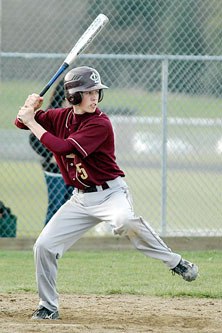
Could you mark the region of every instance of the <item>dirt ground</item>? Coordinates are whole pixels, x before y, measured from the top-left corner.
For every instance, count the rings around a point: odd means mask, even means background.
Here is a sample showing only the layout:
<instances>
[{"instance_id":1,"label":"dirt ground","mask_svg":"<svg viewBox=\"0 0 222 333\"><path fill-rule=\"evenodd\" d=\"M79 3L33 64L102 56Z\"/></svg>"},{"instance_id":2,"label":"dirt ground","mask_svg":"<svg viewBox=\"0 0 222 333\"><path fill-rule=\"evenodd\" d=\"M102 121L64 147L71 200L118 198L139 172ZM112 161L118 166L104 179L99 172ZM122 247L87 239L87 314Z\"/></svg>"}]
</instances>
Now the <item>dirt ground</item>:
<instances>
[{"instance_id":1,"label":"dirt ground","mask_svg":"<svg viewBox=\"0 0 222 333\"><path fill-rule=\"evenodd\" d=\"M29 293L25 294L0 294L0 333L32 333L36 332L45 333L135 333L186 333L222 333L222 300L183 298L163 298L142 296L124 295L101 296L91 295L60 295L60 320L52 320L35 321L30 319L30 316L36 308L37 300L37 296Z\"/></svg>"}]
</instances>

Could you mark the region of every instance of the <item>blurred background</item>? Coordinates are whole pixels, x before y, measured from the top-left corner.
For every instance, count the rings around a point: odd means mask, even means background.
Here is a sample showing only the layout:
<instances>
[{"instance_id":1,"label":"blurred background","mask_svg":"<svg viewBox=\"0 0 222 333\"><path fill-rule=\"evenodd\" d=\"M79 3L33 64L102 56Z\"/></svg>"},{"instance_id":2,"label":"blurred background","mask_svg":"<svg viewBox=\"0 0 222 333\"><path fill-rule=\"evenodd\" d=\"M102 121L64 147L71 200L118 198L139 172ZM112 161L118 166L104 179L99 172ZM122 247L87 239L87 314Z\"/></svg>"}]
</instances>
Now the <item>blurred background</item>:
<instances>
[{"instance_id":1,"label":"blurred background","mask_svg":"<svg viewBox=\"0 0 222 333\"><path fill-rule=\"evenodd\" d=\"M14 120L19 108L30 93L35 92L39 93L61 64L75 43L99 13L103 13L109 17L109 23L100 34L75 62L74 66L86 65L94 67L100 72L103 83L109 86L99 107L111 117L115 132L117 161L126 174L127 180L133 195L135 211L146 219L161 236L222 236L221 216L222 184L221 178L222 166L222 119L221 115L222 103L222 2L216 0L39 0L0 0L1 18L0 22L1 42L0 65L1 71L0 102L0 201L11 210L11 214L16 218L16 224L4 224L4 232L0 230L0 237L36 238L43 227L47 209L48 195L40 157L29 144L29 131L21 131L14 126ZM96 230L89 231L93 235L105 235L111 231L101 224ZM51 90L45 96L43 108L48 106Z\"/></svg>"}]
</instances>

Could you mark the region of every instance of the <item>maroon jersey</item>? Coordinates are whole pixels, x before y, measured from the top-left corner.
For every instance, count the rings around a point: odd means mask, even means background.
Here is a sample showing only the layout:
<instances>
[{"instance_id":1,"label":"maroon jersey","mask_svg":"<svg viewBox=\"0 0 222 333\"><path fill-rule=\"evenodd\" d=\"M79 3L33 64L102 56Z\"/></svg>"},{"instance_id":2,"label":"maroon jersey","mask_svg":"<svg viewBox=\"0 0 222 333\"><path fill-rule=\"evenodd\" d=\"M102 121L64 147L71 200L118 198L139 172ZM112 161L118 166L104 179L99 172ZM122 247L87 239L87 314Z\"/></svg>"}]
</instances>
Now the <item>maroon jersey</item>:
<instances>
[{"instance_id":1,"label":"maroon jersey","mask_svg":"<svg viewBox=\"0 0 222 333\"><path fill-rule=\"evenodd\" d=\"M47 132L42 135L41 141L47 148L53 152L64 179L67 184L82 189L88 186L97 185L101 185L107 181L112 180L119 176L124 177L124 173L118 166L116 162L114 140L114 135L112 125L107 115L106 115L98 109L93 113L75 114L72 108L63 108L61 109L52 109L45 112L41 110L36 112L35 119ZM15 125L21 128L27 128L16 119Z\"/></svg>"}]
</instances>

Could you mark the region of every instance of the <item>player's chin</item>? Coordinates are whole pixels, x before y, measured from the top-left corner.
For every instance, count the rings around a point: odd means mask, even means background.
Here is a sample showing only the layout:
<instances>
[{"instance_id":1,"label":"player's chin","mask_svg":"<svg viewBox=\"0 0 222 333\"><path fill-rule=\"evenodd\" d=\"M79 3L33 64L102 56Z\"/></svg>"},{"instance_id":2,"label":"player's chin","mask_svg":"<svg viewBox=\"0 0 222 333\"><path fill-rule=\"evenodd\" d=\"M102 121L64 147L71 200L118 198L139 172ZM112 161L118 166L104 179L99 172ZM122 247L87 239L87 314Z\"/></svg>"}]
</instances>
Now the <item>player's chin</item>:
<instances>
[{"instance_id":1,"label":"player's chin","mask_svg":"<svg viewBox=\"0 0 222 333\"><path fill-rule=\"evenodd\" d=\"M97 105L92 105L94 106L90 106L88 109L89 114L90 113L94 113L96 111Z\"/></svg>"}]
</instances>

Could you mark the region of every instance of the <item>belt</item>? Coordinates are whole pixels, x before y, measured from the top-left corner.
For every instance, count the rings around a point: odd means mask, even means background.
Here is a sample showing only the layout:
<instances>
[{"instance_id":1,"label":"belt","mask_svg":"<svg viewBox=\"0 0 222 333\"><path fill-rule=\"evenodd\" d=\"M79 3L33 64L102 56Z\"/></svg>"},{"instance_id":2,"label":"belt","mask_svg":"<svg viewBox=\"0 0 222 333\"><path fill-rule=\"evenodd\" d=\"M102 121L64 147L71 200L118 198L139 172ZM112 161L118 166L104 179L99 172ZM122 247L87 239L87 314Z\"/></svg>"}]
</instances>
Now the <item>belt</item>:
<instances>
[{"instance_id":1,"label":"belt","mask_svg":"<svg viewBox=\"0 0 222 333\"><path fill-rule=\"evenodd\" d=\"M77 189L78 192L87 193L95 192L108 189L109 187L110 186L106 183L101 184L103 185L95 185L88 187L87 187L84 189Z\"/></svg>"}]
</instances>

